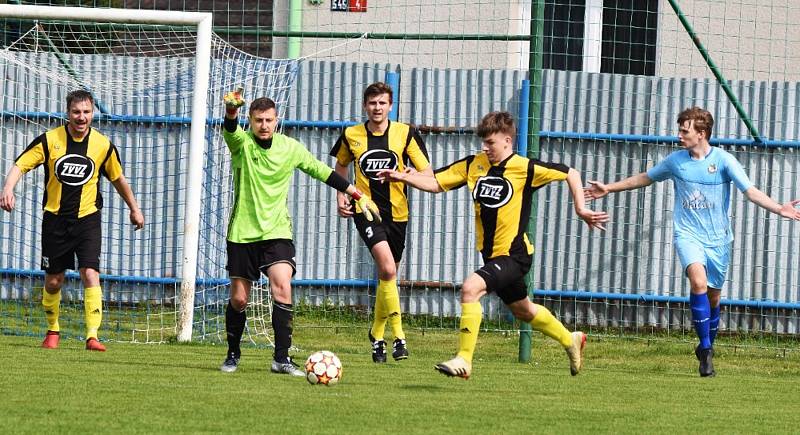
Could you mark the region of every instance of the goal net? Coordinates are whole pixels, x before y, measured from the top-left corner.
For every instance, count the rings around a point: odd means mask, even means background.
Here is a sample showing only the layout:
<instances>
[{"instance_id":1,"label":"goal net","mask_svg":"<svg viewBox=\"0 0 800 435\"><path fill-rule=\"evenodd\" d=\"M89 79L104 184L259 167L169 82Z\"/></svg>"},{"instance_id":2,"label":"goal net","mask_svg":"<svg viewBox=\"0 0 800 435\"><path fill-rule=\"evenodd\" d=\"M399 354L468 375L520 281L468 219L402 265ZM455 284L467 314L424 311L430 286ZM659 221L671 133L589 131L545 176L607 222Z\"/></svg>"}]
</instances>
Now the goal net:
<instances>
[{"instance_id":1,"label":"goal net","mask_svg":"<svg viewBox=\"0 0 800 435\"><path fill-rule=\"evenodd\" d=\"M143 230L134 231L129 221L129 209L107 180L99 183L104 203L102 217L101 284L103 288L104 315L100 339L146 342L168 341L188 330L194 339L224 339L224 309L229 295L225 267L225 234L232 195L229 152L221 138L222 95L239 84L245 87L248 98L267 95L283 109L296 74L296 62L260 58L238 50L210 32L210 51L204 60L198 54L198 38L204 35L198 19L207 14L103 10L105 18L116 13L126 14L114 22L102 17L86 18L98 10L71 8L39 8L44 16L14 16L3 9L2 27L6 44L0 51L0 74L4 78L0 109L0 171L6 175L17 157L34 138L48 130L65 124L66 94L75 89L90 90L96 102L93 127L110 138L119 151L125 175L139 203L146 222ZM0 328L4 334L44 335L46 327L41 301L44 275L40 269L42 200L45 172L38 168L25 175L16 187L16 209L3 215L0 230ZM60 322L63 336L84 337L83 288L77 273L68 272L63 286ZM262 282L253 290L248 335L254 341L269 342L268 326L269 298ZM51 11L61 11L72 10L70 17L54 19Z\"/></svg>"}]
</instances>

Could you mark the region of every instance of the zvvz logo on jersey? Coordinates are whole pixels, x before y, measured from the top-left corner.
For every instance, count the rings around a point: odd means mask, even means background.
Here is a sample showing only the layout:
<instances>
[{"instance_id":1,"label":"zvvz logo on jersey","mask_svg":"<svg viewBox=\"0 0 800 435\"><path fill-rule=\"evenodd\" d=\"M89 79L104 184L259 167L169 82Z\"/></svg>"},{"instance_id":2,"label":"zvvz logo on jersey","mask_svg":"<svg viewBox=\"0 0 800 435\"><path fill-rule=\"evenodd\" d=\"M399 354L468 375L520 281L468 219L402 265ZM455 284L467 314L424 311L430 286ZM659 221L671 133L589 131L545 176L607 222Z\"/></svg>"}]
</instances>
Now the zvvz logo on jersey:
<instances>
[{"instance_id":1,"label":"zvvz logo on jersey","mask_svg":"<svg viewBox=\"0 0 800 435\"><path fill-rule=\"evenodd\" d=\"M376 181L380 180L377 176L378 172L384 170L396 170L398 166L398 159L395 153L388 150L376 149L374 150L370 150L362 154L358 163L361 170L364 175L369 178Z\"/></svg>"},{"instance_id":2,"label":"zvvz logo on jersey","mask_svg":"<svg viewBox=\"0 0 800 435\"><path fill-rule=\"evenodd\" d=\"M485 176L479 178L476 183L472 193L473 199L484 207L493 208L499 208L508 203L513 195L513 189L510 182L504 178L492 176Z\"/></svg>"},{"instance_id":3,"label":"zvvz logo on jersey","mask_svg":"<svg viewBox=\"0 0 800 435\"><path fill-rule=\"evenodd\" d=\"M74 154L67 154L58 159L55 164L54 171L57 179L62 183L67 185L78 186L85 184L91 179L94 173L94 162L85 156Z\"/></svg>"}]
</instances>

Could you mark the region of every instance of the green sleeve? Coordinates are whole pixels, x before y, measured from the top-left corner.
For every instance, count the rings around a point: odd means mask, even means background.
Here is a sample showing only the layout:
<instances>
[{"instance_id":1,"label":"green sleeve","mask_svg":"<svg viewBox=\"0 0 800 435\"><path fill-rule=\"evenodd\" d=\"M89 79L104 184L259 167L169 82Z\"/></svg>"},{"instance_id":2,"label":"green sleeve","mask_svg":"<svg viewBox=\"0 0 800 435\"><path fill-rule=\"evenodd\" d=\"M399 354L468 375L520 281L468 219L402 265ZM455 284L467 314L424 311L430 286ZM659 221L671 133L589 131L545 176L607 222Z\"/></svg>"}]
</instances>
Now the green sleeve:
<instances>
[{"instance_id":1,"label":"green sleeve","mask_svg":"<svg viewBox=\"0 0 800 435\"><path fill-rule=\"evenodd\" d=\"M326 182L333 170L332 168L314 157L302 143L290 138L286 138L291 142L295 152L294 153L296 160L296 167L308 175L322 182Z\"/></svg>"},{"instance_id":2,"label":"green sleeve","mask_svg":"<svg viewBox=\"0 0 800 435\"><path fill-rule=\"evenodd\" d=\"M238 125L234 132L230 132L223 127L223 138L233 157L237 157L241 151L243 145L249 138L248 134Z\"/></svg>"}]
</instances>

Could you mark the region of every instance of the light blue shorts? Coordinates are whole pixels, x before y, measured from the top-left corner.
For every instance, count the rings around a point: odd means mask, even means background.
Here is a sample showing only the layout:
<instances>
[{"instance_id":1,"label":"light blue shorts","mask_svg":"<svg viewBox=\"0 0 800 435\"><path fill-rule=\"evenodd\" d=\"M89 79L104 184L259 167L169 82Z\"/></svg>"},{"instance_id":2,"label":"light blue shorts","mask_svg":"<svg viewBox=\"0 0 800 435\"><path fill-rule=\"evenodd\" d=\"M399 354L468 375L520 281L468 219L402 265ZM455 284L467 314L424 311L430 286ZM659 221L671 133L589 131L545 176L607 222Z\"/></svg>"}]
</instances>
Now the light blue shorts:
<instances>
[{"instance_id":1,"label":"light blue shorts","mask_svg":"<svg viewBox=\"0 0 800 435\"><path fill-rule=\"evenodd\" d=\"M685 274L688 266L694 263L701 263L705 267L707 275L708 287L717 289L721 289L726 277L730 262L731 243L714 247L706 247L694 240L683 238L674 241L674 245L681 262Z\"/></svg>"}]
</instances>

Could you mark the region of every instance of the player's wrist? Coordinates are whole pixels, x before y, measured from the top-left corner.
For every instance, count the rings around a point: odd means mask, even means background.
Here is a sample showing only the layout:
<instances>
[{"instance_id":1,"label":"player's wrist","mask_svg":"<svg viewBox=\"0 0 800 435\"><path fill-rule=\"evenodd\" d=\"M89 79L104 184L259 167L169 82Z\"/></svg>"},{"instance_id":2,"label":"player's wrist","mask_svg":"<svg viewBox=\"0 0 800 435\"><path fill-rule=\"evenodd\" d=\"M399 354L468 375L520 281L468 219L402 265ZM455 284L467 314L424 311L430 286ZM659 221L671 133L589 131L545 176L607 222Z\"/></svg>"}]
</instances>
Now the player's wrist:
<instances>
[{"instance_id":1,"label":"player's wrist","mask_svg":"<svg viewBox=\"0 0 800 435\"><path fill-rule=\"evenodd\" d=\"M356 189L350 195L354 200L359 201L363 196L363 195L360 191Z\"/></svg>"}]
</instances>

